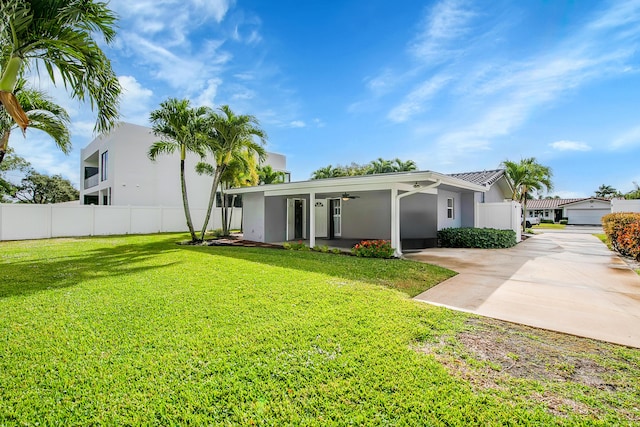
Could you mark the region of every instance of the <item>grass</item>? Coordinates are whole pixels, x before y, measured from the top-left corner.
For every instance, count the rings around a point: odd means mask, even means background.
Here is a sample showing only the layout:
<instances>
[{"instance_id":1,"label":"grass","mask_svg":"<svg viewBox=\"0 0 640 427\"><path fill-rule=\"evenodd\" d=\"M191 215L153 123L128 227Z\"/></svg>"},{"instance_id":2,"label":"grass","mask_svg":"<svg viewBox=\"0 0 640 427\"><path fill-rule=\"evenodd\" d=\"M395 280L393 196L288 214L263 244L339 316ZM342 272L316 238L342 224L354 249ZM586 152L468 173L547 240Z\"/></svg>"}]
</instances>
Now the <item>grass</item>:
<instances>
[{"instance_id":1,"label":"grass","mask_svg":"<svg viewBox=\"0 0 640 427\"><path fill-rule=\"evenodd\" d=\"M532 226L533 229L564 229L566 228L566 224L560 224L552 223L554 224L548 223L540 223L542 224Z\"/></svg>"},{"instance_id":2,"label":"grass","mask_svg":"<svg viewBox=\"0 0 640 427\"><path fill-rule=\"evenodd\" d=\"M542 376L511 376L506 368L469 344L469 337L488 337L489 323L473 316L411 301L407 295L428 287L453 273L406 261L365 259L317 253L230 247L192 247L175 245L184 235L155 235L0 243L0 425L349 425L630 425L640 420L640 351L569 336L575 356L568 360L545 359L537 364L563 374L563 381ZM530 328L520 333L524 348L537 341L553 347L566 336L547 337ZM587 385L580 375L587 359L605 380ZM524 363L529 357L513 345L505 351L511 363ZM507 331L520 331L517 326L498 324ZM507 337L502 329L495 336Z\"/></svg>"}]
</instances>

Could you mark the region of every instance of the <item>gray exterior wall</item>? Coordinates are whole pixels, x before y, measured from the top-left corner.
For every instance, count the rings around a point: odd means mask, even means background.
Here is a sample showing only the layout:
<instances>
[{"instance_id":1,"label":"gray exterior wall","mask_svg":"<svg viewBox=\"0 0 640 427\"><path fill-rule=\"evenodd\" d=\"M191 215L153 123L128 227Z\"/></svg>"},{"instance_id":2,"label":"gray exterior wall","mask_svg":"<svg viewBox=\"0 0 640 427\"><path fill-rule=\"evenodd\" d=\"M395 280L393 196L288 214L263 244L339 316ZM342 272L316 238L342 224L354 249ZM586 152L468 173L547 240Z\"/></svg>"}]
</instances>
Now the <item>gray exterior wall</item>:
<instances>
[{"instance_id":1,"label":"gray exterior wall","mask_svg":"<svg viewBox=\"0 0 640 427\"><path fill-rule=\"evenodd\" d=\"M391 239L391 191L374 191L364 193L363 192L362 197L342 202L342 239Z\"/></svg>"},{"instance_id":2,"label":"gray exterior wall","mask_svg":"<svg viewBox=\"0 0 640 427\"><path fill-rule=\"evenodd\" d=\"M254 241L263 242L267 241L265 238L265 200L264 193L260 192L261 193L247 193L243 195L243 227L244 239Z\"/></svg>"},{"instance_id":3,"label":"gray exterior wall","mask_svg":"<svg viewBox=\"0 0 640 427\"><path fill-rule=\"evenodd\" d=\"M461 207L461 193L442 190L438 190L438 230L445 228L457 228L461 227L461 218L462 214ZM447 218L447 198L454 198L454 218L452 219Z\"/></svg>"},{"instance_id":4,"label":"gray exterior wall","mask_svg":"<svg viewBox=\"0 0 640 427\"><path fill-rule=\"evenodd\" d=\"M286 240L287 214L287 201L286 197L275 196L277 197L264 197L265 202L265 241L268 242L282 242Z\"/></svg>"},{"instance_id":5,"label":"gray exterior wall","mask_svg":"<svg viewBox=\"0 0 640 427\"><path fill-rule=\"evenodd\" d=\"M497 182L492 185L488 191L484 193L484 203L492 203L501 202L505 201L505 195L500 188L499 184L502 184ZM500 178L501 180L506 178Z\"/></svg>"},{"instance_id":6,"label":"gray exterior wall","mask_svg":"<svg viewBox=\"0 0 640 427\"><path fill-rule=\"evenodd\" d=\"M437 195L425 194L418 193L401 199L400 203L401 239L416 239L437 238Z\"/></svg>"},{"instance_id":7,"label":"gray exterior wall","mask_svg":"<svg viewBox=\"0 0 640 427\"><path fill-rule=\"evenodd\" d=\"M476 198L476 194L482 194L480 193L462 193L460 196L461 200L460 203L461 207L460 216L460 221L461 227L474 227L474 219Z\"/></svg>"}]
</instances>

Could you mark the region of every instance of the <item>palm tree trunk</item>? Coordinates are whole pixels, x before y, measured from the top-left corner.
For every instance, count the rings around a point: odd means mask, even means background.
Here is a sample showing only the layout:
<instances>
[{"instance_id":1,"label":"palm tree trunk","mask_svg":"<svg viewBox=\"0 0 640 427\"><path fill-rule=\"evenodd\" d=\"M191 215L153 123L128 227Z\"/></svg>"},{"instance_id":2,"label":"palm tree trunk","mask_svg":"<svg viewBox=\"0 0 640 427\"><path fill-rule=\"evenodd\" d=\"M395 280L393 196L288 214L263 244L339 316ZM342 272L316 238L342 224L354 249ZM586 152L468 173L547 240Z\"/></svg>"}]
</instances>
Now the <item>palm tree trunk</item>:
<instances>
[{"instance_id":1,"label":"palm tree trunk","mask_svg":"<svg viewBox=\"0 0 640 427\"><path fill-rule=\"evenodd\" d=\"M231 226L231 223L233 215L235 204L235 202L237 195L233 195L231 202L231 208L228 220L228 225L227 227L230 233Z\"/></svg>"},{"instance_id":2,"label":"palm tree trunk","mask_svg":"<svg viewBox=\"0 0 640 427\"><path fill-rule=\"evenodd\" d=\"M220 177L223 171L218 169L222 168L216 168L214 172L214 176L209 199L207 211L204 222L201 232L201 240L204 240L205 235L210 219L214 202L215 202L217 188L219 184Z\"/></svg>"},{"instance_id":3,"label":"palm tree trunk","mask_svg":"<svg viewBox=\"0 0 640 427\"><path fill-rule=\"evenodd\" d=\"M11 128L9 128L4 131L1 138L0 139L0 163L2 163L7 151L9 138L11 132Z\"/></svg>"},{"instance_id":4,"label":"palm tree trunk","mask_svg":"<svg viewBox=\"0 0 640 427\"><path fill-rule=\"evenodd\" d=\"M185 161L181 159L180 164L180 169L181 185L183 204L184 210L188 228L191 236L192 242L196 242L198 240L194 229L190 213L188 202L186 183L185 176Z\"/></svg>"}]
</instances>

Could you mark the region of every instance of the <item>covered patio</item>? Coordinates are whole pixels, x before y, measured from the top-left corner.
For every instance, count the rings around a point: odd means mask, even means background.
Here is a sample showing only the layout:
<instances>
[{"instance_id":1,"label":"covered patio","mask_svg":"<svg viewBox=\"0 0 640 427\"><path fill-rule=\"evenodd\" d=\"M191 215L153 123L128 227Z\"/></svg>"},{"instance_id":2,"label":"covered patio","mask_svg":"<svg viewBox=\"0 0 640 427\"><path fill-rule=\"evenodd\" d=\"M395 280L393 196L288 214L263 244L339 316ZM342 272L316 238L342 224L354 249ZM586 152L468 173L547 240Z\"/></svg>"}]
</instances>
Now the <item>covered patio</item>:
<instances>
[{"instance_id":1,"label":"covered patio","mask_svg":"<svg viewBox=\"0 0 640 427\"><path fill-rule=\"evenodd\" d=\"M438 228L474 226L476 202L480 202L488 187L439 173L427 171L336 178L247 187L228 190L228 194L243 194L243 231L246 239L264 242L276 242L304 240L311 246L326 244L322 240L334 241L334 246L349 244L366 239L379 239L390 240L397 256L402 256L402 248L426 247L435 246Z\"/></svg>"}]
</instances>

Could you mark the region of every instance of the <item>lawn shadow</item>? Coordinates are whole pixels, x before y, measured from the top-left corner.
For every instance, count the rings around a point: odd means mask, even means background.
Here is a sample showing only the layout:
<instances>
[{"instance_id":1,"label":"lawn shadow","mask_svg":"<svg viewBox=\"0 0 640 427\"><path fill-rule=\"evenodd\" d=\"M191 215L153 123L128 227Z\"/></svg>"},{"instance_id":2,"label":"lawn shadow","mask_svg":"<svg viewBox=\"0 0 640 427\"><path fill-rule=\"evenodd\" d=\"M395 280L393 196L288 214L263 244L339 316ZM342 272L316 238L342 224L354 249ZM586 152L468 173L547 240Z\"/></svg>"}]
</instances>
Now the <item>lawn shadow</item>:
<instances>
[{"instance_id":1,"label":"lawn shadow","mask_svg":"<svg viewBox=\"0 0 640 427\"><path fill-rule=\"evenodd\" d=\"M179 250L176 235L171 235L164 239L146 243L131 243L90 249L77 255L54 254L50 257L38 259L12 260L0 263L0 298L33 294L45 290L69 287L76 285L86 280L93 279L103 276L123 276L143 271L169 267L177 262L150 265L148 261L162 252ZM78 246L92 238L76 238Z\"/></svg>"},{"instance_id":2,"label":"lawn shadow","mask_svg":"<svg viewBox=\"0 0 640 427\"><path fill-rule=\"evenodd\" d=\"M181 249L191 250L226 257L283 268L328 275L343 279L364 281L378 284L393 288L404 292L410 296L414 296L421 292L456 274L444 268L408 260L392 259L366 258L340 254L284 250L284 249L243 247L217 246L204 247L200 246L182 246Z\"/></svg>"}]
</instances>

